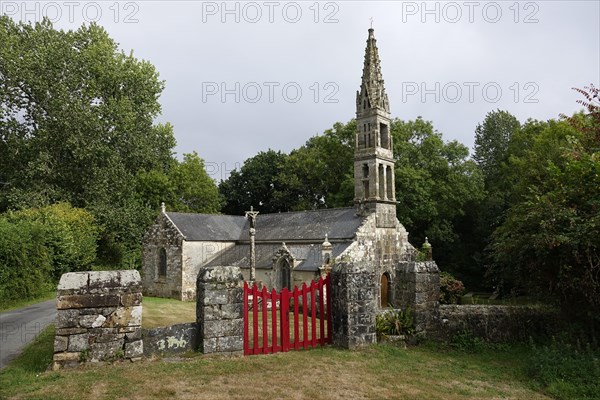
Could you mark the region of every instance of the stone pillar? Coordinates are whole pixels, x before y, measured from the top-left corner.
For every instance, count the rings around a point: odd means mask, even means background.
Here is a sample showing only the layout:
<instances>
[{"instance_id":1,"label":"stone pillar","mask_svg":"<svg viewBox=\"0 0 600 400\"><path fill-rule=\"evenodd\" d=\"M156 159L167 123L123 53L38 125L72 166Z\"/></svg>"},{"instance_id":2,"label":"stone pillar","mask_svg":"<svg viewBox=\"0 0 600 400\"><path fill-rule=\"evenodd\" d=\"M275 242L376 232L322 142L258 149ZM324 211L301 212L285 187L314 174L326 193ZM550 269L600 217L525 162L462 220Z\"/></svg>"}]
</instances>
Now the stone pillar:
<instances>
[{"instance_id":1,"label":"stone pillar","mask_svg":"<svg viewBox=\"0 0 600 400\"><path fill-rule=\"evenodd\" d=\"M347 348L353 348L372 344L376 342L375 320L377 309L376 275L373 265L365 262L357 263L347 263L343 262L335 264L331 272L332 292L333 341L336 345Z\"/></svg>"},{"instance_id":2,"label":"stone pillar","mask_svg":"<svg viewBox=\"0 0 600 400\"><path fill-rule=\"evenodd\" d=\"M424 332L435 327L435 320L439 307L439 292L440 288L439 269L434 261L428 261L424 262L403 262L399 263L396 269L396 289L395 298L398 307L405 309L409 306L413 313L415 325L417 332Z\"/></svg>"},{"instance_id":3,"label":"stone pillar","mask_svg":"<svg viewBox=\"0 0 600 400\"><path fill-rule=\"evenodd\" d=\"M240 267L216 266L203 268L199 272L197 283L197 319L199 350L206 354L243 354L243 278Z\"/></svg>"},{"instance_id":4,"label":"stone pillar","mask_svg":"<svg viewBox=\"0 0 600 400\"><path fill-rule=\"evenodd\" d=\"M75 366L82 362L108 361L121 358L135 360L139 359L143 354L143 343L141 339L142 309L142 287L139 272L135 270L79 272L62 274L57 291L57 312L56 333L54 345L53 369L69 366Z\"/></svg>"}]
</instances>

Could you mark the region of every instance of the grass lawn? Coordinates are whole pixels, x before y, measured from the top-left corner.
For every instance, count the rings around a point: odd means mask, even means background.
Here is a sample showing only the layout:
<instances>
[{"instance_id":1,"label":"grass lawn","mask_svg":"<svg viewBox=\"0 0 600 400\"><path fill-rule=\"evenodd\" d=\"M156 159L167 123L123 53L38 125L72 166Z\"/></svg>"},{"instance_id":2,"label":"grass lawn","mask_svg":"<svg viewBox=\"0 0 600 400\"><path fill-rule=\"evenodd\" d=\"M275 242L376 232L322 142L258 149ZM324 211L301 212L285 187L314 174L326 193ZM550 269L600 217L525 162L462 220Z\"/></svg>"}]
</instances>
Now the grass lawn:
<instances>
[{"instance_id":1,"label":"grass lawn","mask_svg":"<svg viewBox=\"0 0 600 400\"><path fill-rule=\"evenodd\" d=\"M96 365L55 372L44 371L52 356L54 328L50 327L12 363L0 373L0 398L15 399L221 399L231 398L354 399L548 399L526 377L523 366L529 350L523 346L501 351L488 350L475 354L429 345L404 349L379 344L359 351L351 351L330 347L264 356L234 357L207 357L197 354L178 360L146 360L138 363L118 362L111 365Z\"/></svg>"},{"instance_id":2,"label":"grass lawn","mask_svg":"<svg viewBox=\"0 0 600 400\"><path fill-rule=\"evenodd\" d=\"M195 322L196 318L196 302L183 302L178 300L144 296L143 301L142 322L143 328L151 328L169 326L176 324L183 323Z\"/></svg>"}]
</instances>

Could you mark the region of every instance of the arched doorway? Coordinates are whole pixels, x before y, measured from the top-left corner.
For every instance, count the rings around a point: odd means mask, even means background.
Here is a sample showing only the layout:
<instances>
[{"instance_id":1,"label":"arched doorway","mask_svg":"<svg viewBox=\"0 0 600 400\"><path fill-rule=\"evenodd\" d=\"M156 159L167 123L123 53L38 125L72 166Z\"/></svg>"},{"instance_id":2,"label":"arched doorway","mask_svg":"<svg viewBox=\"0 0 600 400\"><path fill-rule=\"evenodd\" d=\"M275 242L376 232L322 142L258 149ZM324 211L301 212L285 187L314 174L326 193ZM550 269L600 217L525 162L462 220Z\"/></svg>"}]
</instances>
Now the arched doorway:
<instances>
[{"instance_id":1,"label":"arched doorway","mask_svg":"<svg viewBox=\"0 0 600 400\"><path fill-rule=\"evenodd\" d=\"M389 298L390 290L390 281L388 273L387 272L383 274L382 274L380 282L380 290L381 294L380 303L381 308L385 308L390 307L390 296Z\"/></svg>"}]
</instances>

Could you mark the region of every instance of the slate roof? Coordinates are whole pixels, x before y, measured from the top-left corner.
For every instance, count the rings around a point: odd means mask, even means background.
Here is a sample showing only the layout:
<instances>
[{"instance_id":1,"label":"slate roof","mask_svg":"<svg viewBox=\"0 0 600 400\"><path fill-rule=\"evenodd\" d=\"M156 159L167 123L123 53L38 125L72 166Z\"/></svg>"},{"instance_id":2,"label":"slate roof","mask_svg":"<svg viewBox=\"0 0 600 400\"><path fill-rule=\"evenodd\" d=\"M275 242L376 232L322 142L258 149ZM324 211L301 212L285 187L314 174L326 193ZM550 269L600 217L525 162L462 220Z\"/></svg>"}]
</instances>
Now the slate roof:
<instances>
[{"instance_id":1,"label":"slate roof","mask_svg":"<svg viewBox=\"0 0 600 400\"><path fill-rule=\"evenodd\" d=\"M257 242L262 241L313 241L318 240L321 244L326 234L331 239L352 239L355 233L364 220L364 217L357 216L355 208L340 208L268 214L258 214L256 222L256 234L255 238ZM241 241L249 241L248 228L242 230Z\"/></svg>"},{"instance_id":2,"label":"slate roof","mask_svg":"<svg viewBox=\"0 0 600 400\"><path fill-rule=\"evenodd\" d=\"M244 227L247 222L244 216L219 215L209 214L201 214L168 212L167 215L188 241L238 241Z\"/></svg>"},{"instance_id":3,"label":"slate roof","mask_svg":"<svg viewBox=\"0 0 600 400\"><path fill-rule=\"evenodd\" d=\"M291 242L295 241L322 242L326 234L333 240L353 238L364 217L357 216L354 208L346 208L324 209L320 210L265 214L259 214L256 221L256 242L266 241L271 242ZM188 241L234 241L249 242L249 221L243 216L183 213L168 212L167 215Z\"/></svg>"}]
</instances>

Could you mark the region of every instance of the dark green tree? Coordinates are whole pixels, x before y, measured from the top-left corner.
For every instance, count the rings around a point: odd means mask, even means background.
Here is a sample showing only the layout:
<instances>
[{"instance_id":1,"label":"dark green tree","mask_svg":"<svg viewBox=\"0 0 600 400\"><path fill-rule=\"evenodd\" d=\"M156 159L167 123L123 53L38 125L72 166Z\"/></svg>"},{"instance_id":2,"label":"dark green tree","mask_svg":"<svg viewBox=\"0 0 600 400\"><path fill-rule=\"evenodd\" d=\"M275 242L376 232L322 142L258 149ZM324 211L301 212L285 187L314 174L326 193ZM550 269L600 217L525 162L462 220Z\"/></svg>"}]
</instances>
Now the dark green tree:
<instances>
[{"instance_id":1,"label":"dark green tree","mask_svg":"<svg viewBox=\"0 0 600 400\"><path fill-rule=\"evenodd\" d=\"M279 182L277 178L284 167L284 163L288 156L284 153L268 150L246 160L240 169L232 171L229 178L219 183L219 191L223 199L223 206L222 211L227 214L242 215L252 207L264 213L269 213L289 210L288 205L278 202L274 195L279 189Z\"/></svg>"},{"instance_id":2,"label":"dark green tree","mask_svg":"<svg viewBox=\"0 0 600 400\"><path fill-rule=\"evenodd\" d=\"M522 142L524 150L520 155L511 157L510 166L515 182L515 192L506 220L494 233L491 247L494 255L493 275L500 283L559 304L572 316L578 317L593 328L598 325L600 312L600 197L600 111L597 88L592 87L583 92L587 93L586 112L574 116L565 121L528 122L523 130L530 133Z\"/></svg>"},{"instance_id":3,"label":"dark green tree","mask_svg":"<svg viewBox=\"0 0 600 400\"><path fill-rule=\"evenodd\" d=\"M398 220L409 230L412 244L419 248L427 236L433 246L434 258L443 270L451 271L468 285L477 285L481 280L484 272L476 264L469 241L473 234L468 218L468 209L480 201L483 195L483 185L482 174L474 162L468 159L469 151L465 146L455 141L444 142L441 134L435 130L431 122L419 119L405 122L397 119L392 122L391 129L394 140L394 145L397 210Z\"/></svg>"}]
</instances>

